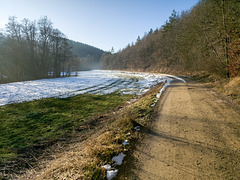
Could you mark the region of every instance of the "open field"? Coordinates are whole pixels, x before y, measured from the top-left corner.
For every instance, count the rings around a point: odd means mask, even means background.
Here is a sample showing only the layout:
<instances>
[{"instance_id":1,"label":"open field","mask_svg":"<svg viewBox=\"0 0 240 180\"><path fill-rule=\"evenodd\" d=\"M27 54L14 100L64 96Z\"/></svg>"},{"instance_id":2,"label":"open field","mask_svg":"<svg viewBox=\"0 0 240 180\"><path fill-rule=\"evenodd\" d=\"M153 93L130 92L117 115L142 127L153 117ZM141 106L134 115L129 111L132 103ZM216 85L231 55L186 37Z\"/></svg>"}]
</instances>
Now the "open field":
<instances>
[{"instance_id":1,"label":"open field","mask_svg":"<svg viewBox=\"0 0 240 180\"><path fill-rule=\"evenodd\" d=\"M13 103L17 103L27 101L32 101L38 99L53 97L57 97L63 98L73 96L80 94L88 93L93 94L109 94L117 91L126 94L135 94L139 95L149 90L150 87L158 83L163 82L168 79L168 78L160 74L140 73L135 73L115 71L108 71L96 70L94 71L86 71L78 72L77 76L61 78L46 79L31 81L20 82L4 84L0 84L0 106Z\"/></svg>"},{"instance_id":2,"label":"open field","mask_svg":"<svg viewBox=\"0 0 240 180\"><path fill-rule=\"evenodd\" d=\"M112 110L121 104L133 97L132 95L120 95L116 93L105 95L97 95L85 94L62 99L57 99L51 98L28 102L7 105L0 108L0 163L2 163L1 170L5 163L24 157L29 149L39 148L47 146L59 139L74 131L80 131L88 128L89 123L91 123L91 119L99 115Z\"/></svg>"},{"instance_id":3,"label":"open field","mask_svg":"<svg viewBox=\"0 0 240 180\"><path fill-rule=\"evenodd\" d=\"M134 98L138 95L143 94L151 88L159 83L170 79L159 75L143 73L134 73L106 71L91 71L89 72L81 72L78 76L74 77L54 79L49 79L3 84L0 87L2 91L0 91L1 101L0 112L0 165L2 174L10 174L23 168L31 166L26 158L32 157L37 158L36 150L41 153L41 149L43 150L47 147L52 145L56 142L78 132L86 131L93 125L97 123L95 119L105 113L111 112L121 105Z\"/></svg>"},{"instance_id":4,"label":"open field","mask_svg":"<svg viewBox=\"0 0 240 180\"><path fill-rule=\"evenodd\" d=\"M68 145L56 151L57 150L52 151L50 157L44 158L38 162L38 168L31 168L25 173L19 177L14 179L34 179L38 180L47 179L104 179L108 178L109 179L116 174L121 166L120 160L117 164L112 159L116 158L119 154L123 157L125 156L124 161L129 158L131 151L137 139L141 136L141 132L144 131L146 125L149 124L154 117L154 109L156 109L156 96L162 87L162 84L151 88L151 90L137 98L134 102L129 102L111 112L104 115L96 119L101 122L90 129L81 133L81 136L74 137L74 141L66 142ZM105 166L111 166L108 170L102 167ZM88 137L82 140L82 137ZM54 149L59 149L59 145L58 147Z\"/></svg>"}]
</instances>

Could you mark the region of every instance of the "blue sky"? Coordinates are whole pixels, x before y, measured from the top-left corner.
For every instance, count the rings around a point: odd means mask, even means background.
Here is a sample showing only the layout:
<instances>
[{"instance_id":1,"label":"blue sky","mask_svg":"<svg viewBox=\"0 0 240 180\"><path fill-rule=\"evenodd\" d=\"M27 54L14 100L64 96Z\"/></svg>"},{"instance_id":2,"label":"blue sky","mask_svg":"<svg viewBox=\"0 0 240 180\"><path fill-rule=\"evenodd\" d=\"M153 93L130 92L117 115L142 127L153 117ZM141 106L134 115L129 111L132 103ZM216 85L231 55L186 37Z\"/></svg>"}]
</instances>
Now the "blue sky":
<instances>
[{"instance_id":1,"label":"blue sky","mask_svg":"<svg viewBox=\"0 0 240 180\"><path fill-rule=\"evenodd\" d=\"M32 20L38 19L42 16L47 16L53 23L55 28L59 29L61 31L70 39L91 45L107 51L114 47L115 51L126 47L130 43L135 42L138 36L141 37L152 28L153 30L162 26L171 14L174 8L179 13L184 10L188 10L199 2L199 0L0 0L0 28L4 28L8 21L9 16L16 16L19 21L25 18Z\"/></svg>"}]
</instances>

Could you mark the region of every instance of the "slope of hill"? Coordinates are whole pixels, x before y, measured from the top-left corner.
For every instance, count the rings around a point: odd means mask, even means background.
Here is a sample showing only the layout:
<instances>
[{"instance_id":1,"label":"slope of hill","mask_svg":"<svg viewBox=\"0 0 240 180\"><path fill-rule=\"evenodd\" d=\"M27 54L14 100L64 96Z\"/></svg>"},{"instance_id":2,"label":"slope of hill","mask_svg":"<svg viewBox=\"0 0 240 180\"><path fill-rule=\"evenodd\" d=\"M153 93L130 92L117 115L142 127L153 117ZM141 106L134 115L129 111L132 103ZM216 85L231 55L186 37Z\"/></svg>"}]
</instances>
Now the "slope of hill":
<instances>
[{"instance_id":1,"label":"slope of hill","mask_svg":"<svg viewBox=\"0 0 240 180\"><path fill-rule=\"evenodd\" d=\"M71 47L71 50L74 55L80 58L79 70L87 70L96 69L100 69L100 64L99 64L101 56L103 55L104 51L95 47L82 43L70 40L68 41Z\"/></svg>"},{"instance_id":2,"label":"slope of hill","mask_svg":"<svg viewBox=\"0 0 240 180\"><path fill-rule=\"evenodd\" d=\"M100 58L102 55L104 51L98 48L94 47L90 45L75 41L71 40L69 40L69 44L71 45L73 54L76 55L80 57L86 57L87 55L91 55L95 57L100 59Z\"/></svg>"}]
</instances>

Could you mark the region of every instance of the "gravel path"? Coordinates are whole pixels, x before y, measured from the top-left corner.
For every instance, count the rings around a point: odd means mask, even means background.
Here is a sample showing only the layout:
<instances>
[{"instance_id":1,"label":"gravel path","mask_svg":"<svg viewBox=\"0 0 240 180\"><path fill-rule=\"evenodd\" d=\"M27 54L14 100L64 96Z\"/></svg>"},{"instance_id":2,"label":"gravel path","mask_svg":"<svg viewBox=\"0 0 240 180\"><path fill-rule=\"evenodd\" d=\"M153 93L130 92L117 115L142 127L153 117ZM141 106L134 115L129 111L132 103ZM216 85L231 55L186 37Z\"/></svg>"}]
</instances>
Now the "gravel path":
<instances>
[{"instance_id":1,"label":"gravel path","mask_svg":"<svg viewBox=\"0 0 240 180\"><path fill-rule=\"evenodd\" d=\"M230 101L227 97L222 96L211 89L193 81L188 80L186 84L176 80L175 79L162 95L159 107L159 112L156 120L153 125L153 127L147 134L143 142L137 146L132 158L130 170L118 179L143 179L141 180L184 179L188 180L195 179L240 179L240 111L239 106Z\"/></svg>"}]
</instances>

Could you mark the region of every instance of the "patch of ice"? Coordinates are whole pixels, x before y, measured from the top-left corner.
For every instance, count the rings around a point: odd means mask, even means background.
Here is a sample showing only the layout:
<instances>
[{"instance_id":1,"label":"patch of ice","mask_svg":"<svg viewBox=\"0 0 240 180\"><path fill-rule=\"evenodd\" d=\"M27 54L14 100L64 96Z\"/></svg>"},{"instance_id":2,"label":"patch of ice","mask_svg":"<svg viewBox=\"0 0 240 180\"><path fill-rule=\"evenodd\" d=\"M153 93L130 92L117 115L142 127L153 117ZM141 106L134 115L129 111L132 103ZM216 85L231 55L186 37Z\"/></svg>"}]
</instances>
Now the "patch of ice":
<instances>
[{"instance_id":1,"label":"patch of ice","mask_svg":"<svg viewBox=\"0 0 240 180\"><path fill-rule=\"evenodd\" d=\"M125 145L129 145L128 140L126 140L122 143L125 147Z\"/></svg>"},{"instance_id":2,"label":"patch of ice","mask_svg":"<svg viewBox=\"0 0 240 180\"><path fill-rule=\"evenodd\" d=\"M114 169L116 170L111 170L107 171L107 179L110 180L114 178L117 174L118 173L118 169Z\"/></svg>"},{"instance_id":3,"label":"patch of ice","mask_svg":"<svg viewBox=\"0 0 240 180\"><path fill-rule=\"evenodd\" d=\"M150 107L153 107L157 104L154 103L150 105L152 106Z\"/></svg>"},{"instance_id":4,"label":"patch of ice","mask_svg":"<svg viewBox=\"0 0 240 180\"><path fill-rule=\"evenodd\" d=\"M128 103L129 103L129 104L137 101L137 99L133 98L135 99L132 99L126 102Z\"/></svg>"},{"instance_id":5,"label":"patch of ice","mask_svg":"<svg viewBox=\"0 0 240 180\"><path fill-rule=\"evenodd\" d=\"M172 79L168 78L166 83L164 85L160 91L156 96L158 98L160 98L161 94L165 91L166 87L168 87L171 81L171 80Z\"/></svg>"},{"instance_id":6,"label":"patch of ice","mask_svg":"<svg viewBox=\"0 0 240 180\"><path fill-rule=\"evenodd\" d=\"M140 126L137 126L133 128L137 131L140 131Z\"/></svg>"},{"instance_id":7,"label":"patch of ice","mask_svg":"<svg viewBox=\"0 0 240 180\"><path fill-rule=\"evenodd\" d=\"M116 162L113 164L117 165L121 165L123 160L126 155L125 154L121 152L118 156L114 156L112 159L112 161Z\"/></svg>"},{"instance_id":8,"label":"patch of ice","mask_svg":"<svg viewBox=\"0 0 240 180\"><path fill-rule=\"evenodd\" d=\"M162 74L160 75L165 76L171 78L176 79L185 83L187 82L183 79L179 77L167 74Z\"/></svg>"},{"instance_id":9,"label":"patch of ice","mask_svg":"<svg viewBox=\"0 0 240 180\"><path fill-rule=\"evenodd\" d=\"M107 170L111 170L112 166L111 168L111 165L107 164L103 166L102 167Z\"/></svg>"}]
</instances>

